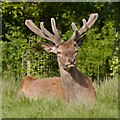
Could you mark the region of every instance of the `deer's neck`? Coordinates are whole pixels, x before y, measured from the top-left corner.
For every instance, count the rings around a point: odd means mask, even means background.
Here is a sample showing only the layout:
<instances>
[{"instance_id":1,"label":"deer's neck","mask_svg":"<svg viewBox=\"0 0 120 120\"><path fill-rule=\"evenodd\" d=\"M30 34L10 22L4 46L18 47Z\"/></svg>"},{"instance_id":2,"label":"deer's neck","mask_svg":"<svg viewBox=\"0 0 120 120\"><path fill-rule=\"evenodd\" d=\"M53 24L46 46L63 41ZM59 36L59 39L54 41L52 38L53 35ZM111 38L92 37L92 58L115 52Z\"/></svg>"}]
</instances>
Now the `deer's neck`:
<instances>
[{"instance_id":1,"label":"deer's neck","mask_svg":"<svg viewBox=\"0 0 120 120\"><path fill-rule=\"evenodd\" d=\"M91 94L93 97L95 94L94 90L91 83L90 82L76 67L73 67L71 70L67 71L62 68L60 68L60 75L61 73L62 82L64 89L66 97L66 99L70 101L76 99L80 99L84 101L86 99L90 96L91 98Z\"/></svg>"}]
</instances>

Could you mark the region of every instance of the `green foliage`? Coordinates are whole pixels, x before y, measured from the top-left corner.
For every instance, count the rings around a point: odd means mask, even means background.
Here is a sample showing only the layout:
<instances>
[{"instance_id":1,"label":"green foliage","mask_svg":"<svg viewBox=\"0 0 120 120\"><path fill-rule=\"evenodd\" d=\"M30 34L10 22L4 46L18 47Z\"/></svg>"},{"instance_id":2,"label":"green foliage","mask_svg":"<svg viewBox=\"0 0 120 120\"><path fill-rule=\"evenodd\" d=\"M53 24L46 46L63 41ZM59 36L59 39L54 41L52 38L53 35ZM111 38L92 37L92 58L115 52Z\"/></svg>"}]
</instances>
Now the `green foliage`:
<instances>
[{"instance_id":1,"label":"green foliage","mask_svg":"<svg viewBox=\"0 0 120 120\"><path fill-rule=\"evenodd\" d=\"M17 94L19 84L18 80L17 83L15 80L13 83L13 79L10 79L8 82L8 79L4 79L3 81L3 85L2 112L2 117L5 118L118 118L118 80L116 79L112 79L104 82L99 86L98 84L94 84L97 95L97 100L95 104L92 108L88 106L87 107L80 105L80 103L73 104L65 103L55 98L47 99L49 98L43 98L31 101L25 98L21 98L21 99L16 96Z\"/></svg>"},{"instance_id":2,"label":"green foliage","mask_svg":"<svg viewBox=\"0 0 120 120\"><path fill-rule=\"evenodd\" d=\"M101 76L105 76L110 74L110 62L113 55L113 44L115 40L115 38L113 34L114 33L113 28L113 26L111 22L107 22L107 24L105 24L100 33L96 34L94 33L99 29L91 29L87 34L88 37L86 39L84 43L84 44L79 51L78 59L78 66L84 66L80 69L83 69L84 73L86 71L90 76L99 79L97 80L102 79L104 78ZM109 30L108 28L109 25ZM93 35L94 34L94 37Z\"/></svg>"},{"instance_id":3,"label":"green foliage","mask_svg":"<svg viewBox=\"0 0 120 120\"><path fill-rule=\"evenodd\" d=\"M31 75L38 77L59 76L58 67L55 55L44 52L40 46L39 42L41 41L48 42L38 37L27 28L24 23L26 19L32 19L35 24L39 26L40 21L45 21L45 27L51 32L50 22L50 18L53 17L57 20L57 27L61 32L62 36L61 37L65 40L69 39L73 32L70 24L73 20L79 28L82 26L82 17L87 19L89 14L93 12L97 12L99 14L99 18L93 27L88 31L84 42L79 51L77 62L78 68L86 74L93 78L98 80L103 79L107 77L115 77L118 73L118 65L119 65L118 61L118 57L119 45L118 45L120 38L118 32L120 27L119 18L120 18L118 14L120 10L119 4L115 3L57 3L23 2L14 3L10 2L2 2L2 29L3 35L2 33L3 63L2 65L4 74L9 74L16 77L17 79L22 78L25 74L30 72ZM28 60L30 62L30 66L27 64ZM30 71L27 69L30 67Z\"/></svg>"}]
</instances>

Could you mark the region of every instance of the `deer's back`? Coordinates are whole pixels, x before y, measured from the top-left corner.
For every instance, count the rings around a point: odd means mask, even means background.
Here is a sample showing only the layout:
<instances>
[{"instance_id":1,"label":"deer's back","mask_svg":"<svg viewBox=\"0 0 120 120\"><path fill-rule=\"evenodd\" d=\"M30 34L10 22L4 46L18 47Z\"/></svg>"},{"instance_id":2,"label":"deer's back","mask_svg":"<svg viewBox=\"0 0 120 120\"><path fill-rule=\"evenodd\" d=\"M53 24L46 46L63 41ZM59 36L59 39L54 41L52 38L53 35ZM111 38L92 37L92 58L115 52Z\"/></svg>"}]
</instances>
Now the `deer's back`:
<instances>
[{"instance_id":1,"label":"deer's back","mask_svg":"<svg viewBox=\"0 0 120 120\"><path fill-rule=\"evenodd\" d=\"M61 82L61 78L59 77L46 78L42 78L36 79L29 76L27 76L22 80L21 84L18 94L19 96L23 96L23 95L29 98L29 99L38 98L43 96L47 96L46 95L50 97L51 97L55 96L63 99L64 98L64 94Z\"/></svg>"}]
</instances>

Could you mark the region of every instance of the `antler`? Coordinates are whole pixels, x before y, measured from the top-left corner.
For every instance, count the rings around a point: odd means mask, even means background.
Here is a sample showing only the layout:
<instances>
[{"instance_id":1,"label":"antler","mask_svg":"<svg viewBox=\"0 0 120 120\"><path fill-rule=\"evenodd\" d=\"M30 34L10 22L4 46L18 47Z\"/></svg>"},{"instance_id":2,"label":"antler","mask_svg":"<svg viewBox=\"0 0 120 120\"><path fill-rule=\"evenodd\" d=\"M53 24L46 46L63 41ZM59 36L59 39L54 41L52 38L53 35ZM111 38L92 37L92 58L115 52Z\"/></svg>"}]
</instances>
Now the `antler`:
<instances>
[{"instance_id":1,"label":"antler","mask_svg":"<svg viewBox=\"0 0 120 120\"><path fill-rule=\"evenodd\" d=\"M61 43L60 36L56 27L56 23L54 18L51 18L51 22L52 30L54 34L51 34L46 28L45 30L44 23L42 22L40 23L40 27L41 29L38 28L32 21L33 20L27 20L25 21L25 25L32 31L36 34L43 38L44 38L53 42L53 44L54 42L56 46L60 44Z\"/></svg>"},{"instance_id":2,"label":"antler","mask_svg":"<svg viewBox=\"0 0 120 120\"><path fill-rule=\"evenodd\" d=\"M82 19L83 25L82 27L79 31L74 22L72 22L71 27L72 25L72 29L74 30L74 32L71 38L69 39L74 39L75 40L79 39L80 36L85 33L88 29L92 27L93 23L94 24L98 17L98 14L96 13L92 13L89 18L87 22L84 18L83 21Z\"/></svg>"}]
</instances>

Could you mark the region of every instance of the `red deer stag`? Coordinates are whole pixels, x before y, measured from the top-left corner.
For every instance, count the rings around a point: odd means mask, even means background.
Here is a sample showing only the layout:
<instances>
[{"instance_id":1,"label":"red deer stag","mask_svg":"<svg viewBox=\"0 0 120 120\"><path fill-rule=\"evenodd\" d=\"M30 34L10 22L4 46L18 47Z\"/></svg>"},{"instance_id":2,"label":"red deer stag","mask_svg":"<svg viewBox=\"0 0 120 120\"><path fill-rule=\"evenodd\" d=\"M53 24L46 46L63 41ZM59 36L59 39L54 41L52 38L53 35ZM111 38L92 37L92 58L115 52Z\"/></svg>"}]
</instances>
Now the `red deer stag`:
<instances>
[{"instance_id":1,"label":"red deer stag","mask_svg":"<svg viewBox=\"0 0 120 120\"><path fill-rule=\"evenodd\" d=\"M45 51L54 53L57 55L57 59L59 66L60 73L61 77L44 78L40 78L36 79L29 76L26 76L22 81L21 86L18 93L19 95L23 95L29 98L30 99L37 98L45 95L50 96L56 96L70 102L76 100L74 101L79 100L81 103L86 104L87 102L91 102L95 101L96 97L96 94L92 85L92 84L89 79L80 72L75 65L76 63L76 54L77 56L79 46L83 43L84 33L94 24L98 17L98 13L92 13L87 22L84 18L82 21L83 21L83 25L81 29L79 31L74 22L73 21L71 25L74 32L71 38L67 41L62 41L58 32L54 18L51 18L51 23L52 29L54 34L52 34L47 30L46 30L42 21L40 24L40 29L31 21L33 20L27 20L25 21L25 25L33 32L41 37L53 42L54 44L55 45L51 44L42 43L41 47L43 47Z\"/></svg>"}]
</instances>

